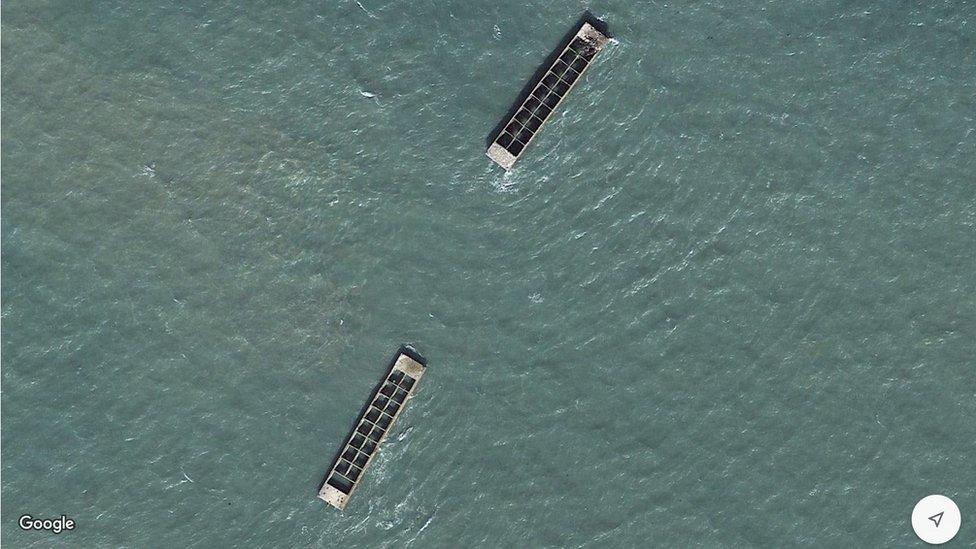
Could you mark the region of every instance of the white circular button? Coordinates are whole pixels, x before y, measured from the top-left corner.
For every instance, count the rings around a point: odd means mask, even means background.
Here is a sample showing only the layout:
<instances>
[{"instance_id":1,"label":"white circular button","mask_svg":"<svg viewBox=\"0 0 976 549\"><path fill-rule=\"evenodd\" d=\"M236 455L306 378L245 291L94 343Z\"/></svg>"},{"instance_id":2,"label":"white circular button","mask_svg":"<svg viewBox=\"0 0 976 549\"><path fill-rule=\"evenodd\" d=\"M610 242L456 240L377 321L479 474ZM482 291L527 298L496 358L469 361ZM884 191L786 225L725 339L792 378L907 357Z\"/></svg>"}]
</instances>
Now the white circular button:
<instances>
[{"instance_id":1,"label":"white circular button","mask_svg":"<svg viewBox=\"0 0 976 549\"><path fill-rule=\"evenodd\" d=\"M918 537L927 543L935 545L946 543L956 535L961 526L961 517L959 509L953 501L944 495L929 495L920 500L913 509L911 520L913 528Z\"/></svg>"}]
</instances>

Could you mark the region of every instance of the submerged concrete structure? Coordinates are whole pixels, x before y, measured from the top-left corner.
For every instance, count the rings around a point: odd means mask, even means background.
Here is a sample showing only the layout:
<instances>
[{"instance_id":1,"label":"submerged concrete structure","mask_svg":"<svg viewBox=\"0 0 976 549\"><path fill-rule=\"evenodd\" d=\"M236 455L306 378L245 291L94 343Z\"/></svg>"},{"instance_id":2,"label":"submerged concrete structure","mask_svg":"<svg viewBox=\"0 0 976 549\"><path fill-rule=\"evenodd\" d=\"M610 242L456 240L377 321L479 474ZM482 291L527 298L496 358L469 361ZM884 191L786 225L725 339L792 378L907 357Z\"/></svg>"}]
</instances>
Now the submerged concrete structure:
<instances>
[{"instance_id":1,"label":"submerged concrete structure","mask_svg":"<svg viewBox=\"0 0 976 549\"><path fill-rule=\"evenodd\" d=\"M358 485L365 471L378 452L380 446L402 412L407 401L416 390L417 384L426 370L426 360L409 347L401 347L391 364L384 379L375 389L334 461L319 490L318 497L342 511Z\"/></svg>"},{"instance_id":2,"label":"submerged concrete structure","mask_svg":"<svg viewBox=\"0 0 976 549\"><path fill-rule=\"evenodd\" d=\"M567 45L561 50L553 63L535 80L530 93L520 104L512 117L508 120L489 146L486 155L508 171L513 165L562 100L577 83L596 55L608 42L609 38L588 22L583 22Z\"/></svg>"}]
</instances>

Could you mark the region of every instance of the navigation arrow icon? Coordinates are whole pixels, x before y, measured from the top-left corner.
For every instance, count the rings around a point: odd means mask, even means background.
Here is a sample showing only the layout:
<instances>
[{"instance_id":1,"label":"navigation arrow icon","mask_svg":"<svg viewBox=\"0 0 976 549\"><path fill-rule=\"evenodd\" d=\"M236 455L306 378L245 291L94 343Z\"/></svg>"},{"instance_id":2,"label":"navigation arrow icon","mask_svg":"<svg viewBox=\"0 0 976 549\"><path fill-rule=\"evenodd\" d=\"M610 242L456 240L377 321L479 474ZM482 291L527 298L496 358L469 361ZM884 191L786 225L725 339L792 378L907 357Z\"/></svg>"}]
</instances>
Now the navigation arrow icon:
<instances>
[{"instance_id":1,"label":"navigation arrow icon","mask_svg":"<svg viewBox=\"0 0 976 549\"><path fill-rule=\"evenodd\" d=\"M939 526L943 516L944 512L939 512L939 513L930 517L927 519L933 521L936 527L938 527Z\"/></svg>"}]
</instances>

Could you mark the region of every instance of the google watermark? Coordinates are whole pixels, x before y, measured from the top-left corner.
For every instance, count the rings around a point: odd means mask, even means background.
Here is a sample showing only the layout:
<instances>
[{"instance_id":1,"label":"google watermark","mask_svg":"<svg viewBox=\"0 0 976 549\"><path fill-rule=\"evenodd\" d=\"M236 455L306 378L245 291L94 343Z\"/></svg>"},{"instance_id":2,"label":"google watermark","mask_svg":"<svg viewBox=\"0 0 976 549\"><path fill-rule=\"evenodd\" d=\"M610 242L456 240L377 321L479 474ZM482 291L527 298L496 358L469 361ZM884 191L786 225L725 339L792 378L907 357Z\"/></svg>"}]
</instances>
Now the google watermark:
<instances>
[{"instance_id":1,"label":"google watermark","mask_svg":"<svg viewBox=\"0 0 976 549\"><path fill-rule=\"evenodd\" d=\"M74 529L76 525L74 520L62 515L58 518L52 519L37 519L28 514L20 516L19 523L20 528L25 531L38 530L44 530L59 534L65 531L69 531Z\"/></svg>"}]
</instances>

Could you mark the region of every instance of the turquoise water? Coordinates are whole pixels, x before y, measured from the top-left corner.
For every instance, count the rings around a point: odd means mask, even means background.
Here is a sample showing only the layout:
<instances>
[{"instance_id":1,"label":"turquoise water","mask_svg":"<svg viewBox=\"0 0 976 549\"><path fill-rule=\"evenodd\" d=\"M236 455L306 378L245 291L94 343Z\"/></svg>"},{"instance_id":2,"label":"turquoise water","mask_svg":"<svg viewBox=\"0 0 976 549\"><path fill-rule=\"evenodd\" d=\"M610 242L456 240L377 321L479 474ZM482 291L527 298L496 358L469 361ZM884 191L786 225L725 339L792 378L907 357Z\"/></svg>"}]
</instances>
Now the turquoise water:
<instances>
[{"instance_id":1,"label":"turquoise water","mask_svg":"<svg viewBox=\"0 0 976 549\"><path fill-rule=\"evenodd\" d=\"M964 514L956 546L976 544L976 180L976 6L971 2L553 2L383 1L202 3L20 1L2 4L2 542L9 547L350 546L456 547L921 546L908 524L913 503L931 492L951 496ZM485 139L538 65L586 7L605 20L615 38L509 175L484 157ZM430 361L428 375L344 513L325 507L314 492L365 398L401 342L412 342ZM78 528L59 535L19 530L22 515L74 518Z\"/></svg>"}]
</instances>

